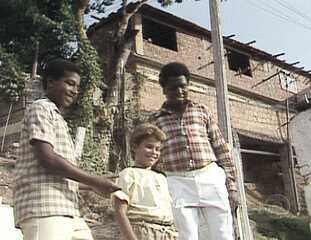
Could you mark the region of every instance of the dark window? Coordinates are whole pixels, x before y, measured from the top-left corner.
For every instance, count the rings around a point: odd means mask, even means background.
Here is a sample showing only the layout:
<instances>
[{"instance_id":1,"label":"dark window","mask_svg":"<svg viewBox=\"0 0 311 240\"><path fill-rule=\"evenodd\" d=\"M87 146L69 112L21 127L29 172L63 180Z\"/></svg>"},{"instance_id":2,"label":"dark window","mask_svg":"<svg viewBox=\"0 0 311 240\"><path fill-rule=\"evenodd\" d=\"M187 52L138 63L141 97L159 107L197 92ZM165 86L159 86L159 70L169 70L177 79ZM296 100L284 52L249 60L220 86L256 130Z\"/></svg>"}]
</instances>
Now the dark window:
<instances>
[{"instance_id":1,"label":"dark window","mask_svg":"<svg viewBox=\"0 0 311 240\"><path fill-rule=\"evenodd\" d=\"M178 51L177 50L176 29L167 26L156 22L146 18L142 18L142 20L143 38L153 44L169 49L176 51Z\"/></svg>"},{"instance_id":2,"label":"dark window","mask_svg":"<svg viewBox=\"0 0 311 240\"><path fill-rule=\"evenodd\" d=\"M240 73L252 77L252 73L250 65L250 60L248 56L235 51L229 50L228 57L229 69Z\"/></svg>"}]
</instances>

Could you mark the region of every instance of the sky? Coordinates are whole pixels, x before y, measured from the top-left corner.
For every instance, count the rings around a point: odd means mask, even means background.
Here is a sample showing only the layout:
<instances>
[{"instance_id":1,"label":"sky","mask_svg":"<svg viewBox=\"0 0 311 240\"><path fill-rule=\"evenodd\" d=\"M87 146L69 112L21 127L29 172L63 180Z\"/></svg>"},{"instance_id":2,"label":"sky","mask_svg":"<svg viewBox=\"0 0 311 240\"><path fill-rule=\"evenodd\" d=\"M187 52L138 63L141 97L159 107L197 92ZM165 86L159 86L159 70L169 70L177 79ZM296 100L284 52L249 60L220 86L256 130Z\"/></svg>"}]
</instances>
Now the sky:
<instances>
[{"instance_id":1,"label":"sky","mask_svg":"<svg viewBox=\"0 0 311 240\"><path fill-rule=\"evenodd\" d=\"M295 67L304 67L304 70L311 70L311 0L225 0L220 3L220 12L222 32L224 36L235 34L234 39L243 43L247 43L256 39L256 42L252 46L259 49L274 55L281 53L286 53L278 59L284 60L288 63L301 62ZM192 0L184 0L179 4L175 4L162 9L210 30L209 4L209 0L202 0L198 1ZM153 6L161 8L156 0L151 0L147 2ZM118 6L112 6L107 12L117 10ZM122 1L116 0L116 4Z\"/></svg>"}]
</instances>

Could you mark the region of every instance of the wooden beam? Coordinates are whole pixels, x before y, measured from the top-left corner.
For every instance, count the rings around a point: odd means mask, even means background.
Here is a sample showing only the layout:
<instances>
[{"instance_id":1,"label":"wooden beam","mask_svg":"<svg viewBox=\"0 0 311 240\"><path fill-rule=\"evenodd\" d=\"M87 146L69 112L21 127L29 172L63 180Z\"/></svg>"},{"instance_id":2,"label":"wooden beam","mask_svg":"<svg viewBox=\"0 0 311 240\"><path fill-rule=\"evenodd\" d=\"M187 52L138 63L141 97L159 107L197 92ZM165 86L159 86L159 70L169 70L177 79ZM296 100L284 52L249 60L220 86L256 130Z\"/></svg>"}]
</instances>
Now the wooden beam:
<instances>
[{"instance_id":1,"label":"wooden beam","mask_svg":"<svg viewBox=\"0 0 311 240\"><path fill-rule=\"evenodd\" d=\"M264 79L257 83L252 86L252 88L254 88L263 83L274 77L278 75L281 71L277 71L277 72L265 79Z\"/></svg>"},{"instance_id":2,"label":"wooden beam","mask_svg":"<svg viewBox=\"0 0 311 240\"><path fill-rule=\"evenodd\" d=\"M249 45L256 43L256 40L254 40L249 42L244 44Z\"/></svg>"},{"instance_id":3,"label":"wooden beam","mask_svg":"<svg viewBox=\"0 0 311 240\"><path fill-rule=\"evenodd\" d=\"M277 57L285 55L285 53L280 53L278 54L272 55L272 57L277 58Z\"/></svg>"},{"instance_id":4,"label":"wooden beam","mask_svg":"<svg viewBox=\"0 0 311 240\"><path fill-rule=\"evenodd\" d=\"M300 63L300 61L296 61L298 62L291 63L288 65L293 65L291 66L296 65Z\"/></svg>"},{"instance_id":5,"label":"wooden beam","mask_svg":"<svg viewBox=\"0 0 311 240\"><path fill-rule=\"evenodd\" d=\"M212 48L212 44L205 50L208 51Z\"/></svg>"},{"instance_id":6,"label":"wooden beam","mask_svg":"<svg viewBox=\"0 0 311 240\"><path fill-rule=\"evenodd\" d=\"M224 38L228 38L227 39L237 36L234 34L230 34L232 35L224 36Z\"/></svg>"},{"instance_id":7,"label":"wooden beam","mask_svg":"<svg viewBox=\"0 0 311 240\"><path fill-rule=\"evenodd\" d=\"M276 156L280 157L280 154L278 153L269 152L265 151L254 150L248 149L240 149L241 153L246 153L250 154L263 155L272 156Z\"/></svg>"},{"instance_id":8,"label":"wooden beam","mask_svg":"<svg viewBox=\"0 0 311 240\"><path fill-rule=\"evenodd\" d=\"M99 21L103 18L100 18L94 15L91 15L90 17L96 20L100 20Z\"/></svg>"}]
</instances>

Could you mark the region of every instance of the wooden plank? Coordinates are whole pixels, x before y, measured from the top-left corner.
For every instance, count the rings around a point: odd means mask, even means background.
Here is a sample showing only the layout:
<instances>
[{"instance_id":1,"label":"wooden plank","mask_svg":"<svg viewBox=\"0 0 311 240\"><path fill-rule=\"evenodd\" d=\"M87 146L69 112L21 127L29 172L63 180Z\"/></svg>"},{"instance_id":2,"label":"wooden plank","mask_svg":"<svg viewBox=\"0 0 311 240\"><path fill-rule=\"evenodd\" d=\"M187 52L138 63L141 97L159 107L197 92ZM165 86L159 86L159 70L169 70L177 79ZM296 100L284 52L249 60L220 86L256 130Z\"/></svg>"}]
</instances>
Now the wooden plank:
<instances>
[{"instance_id":1,"label":"wooden plank","mask_svg":"<svg viewBox=\"0 0 311 240\"><path fill-rule=\"evenodd\" d=\"M280 154L278 153L269 152L265 151L254 150L248 149L240 149L240 152L243 153L255 154L260 155L264 155L275 156L280 157Z\"/></svg>"},{"instance_id":2,"label":"wooden plank","mask_svg":"<svg viewBox=\"0 0 311 240\"><path fill-rule=\"evenodd\" d=\"M237 148L233 148L233 157L235 161L237 170L237 176L238 192L240 199L240 205L237 210L237 219L239 228L240 238L242 240L253 240L253 233L252 233L248 215L248 211L247 207L246 196L244 186L244 179L243 174L242 161L240 157L240 153L239 153Z\"/></svg>"},{"instance_id":3,"label":"wooden plank","mask_svg":"<svg viewBox=\"0 0 311 240\"><path fill-rule=\"evenodd\" d=\"M307 184L309 185L304 186L304 190L306 203L307 207L308 216L311 216L311 184ZM311 221L309 224L310 229L311 231Z\"/></svg>"}]
</instances>

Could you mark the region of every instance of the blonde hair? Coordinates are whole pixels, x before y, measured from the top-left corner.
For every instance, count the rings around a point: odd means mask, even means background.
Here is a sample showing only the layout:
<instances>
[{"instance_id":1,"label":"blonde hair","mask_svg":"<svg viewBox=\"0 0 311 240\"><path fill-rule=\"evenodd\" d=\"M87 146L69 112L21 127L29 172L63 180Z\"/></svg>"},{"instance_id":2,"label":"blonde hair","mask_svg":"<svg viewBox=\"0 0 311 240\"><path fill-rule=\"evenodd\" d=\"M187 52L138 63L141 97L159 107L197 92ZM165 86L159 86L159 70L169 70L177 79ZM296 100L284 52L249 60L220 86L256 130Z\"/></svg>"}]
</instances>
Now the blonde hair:
<instances>
[{"instance_id":1,"label":"blonde hair","mask_svg":"<svg viewBox=\"0 0 311 240\"><path fill-rule=\"evenodd\" d=\"M135 127L131 137L131 147L133 148L138 145L147 137L154 137L161 142L163 142L166 138L166 136L164 132L156 126L152 124L148 123L144 123Z\"/></svg>"}]
</instances>

